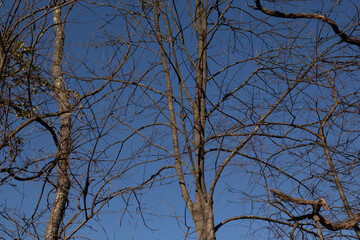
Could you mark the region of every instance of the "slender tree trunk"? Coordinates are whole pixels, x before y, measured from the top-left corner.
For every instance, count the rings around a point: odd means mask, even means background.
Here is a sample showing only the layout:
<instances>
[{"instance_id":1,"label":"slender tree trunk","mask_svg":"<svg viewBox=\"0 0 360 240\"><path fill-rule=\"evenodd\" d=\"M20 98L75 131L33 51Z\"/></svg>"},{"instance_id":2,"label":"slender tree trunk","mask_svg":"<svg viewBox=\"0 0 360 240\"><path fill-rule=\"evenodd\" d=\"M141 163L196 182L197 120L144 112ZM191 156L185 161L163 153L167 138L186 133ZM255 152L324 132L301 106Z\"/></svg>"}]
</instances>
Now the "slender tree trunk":
<instances>
[{"instance_id":1,"label":"slender tree trunk","mask_svg":"<svg viewBox=\"0 0 360 240\"><path fill-rule=\"evenodd\" d=\"M71 112L67 112L60 115L60 138L57 156L57 185L56 194L49 220L45 232L45 240L53 240L59 238L58 233L61 222L64 216L70 187L70 180L68 171L69 167L69 158L72 147L71 130ZM60 112L64 112L69 110L70 106L69 94L66 90L62 70L62 64L64 41L63 22L62 24L60 1L55 1L55 8L53 14L53 19L55 26L55 40L52 66L53 82L53 88L56 98L58 106Z\"/></svg>"},{"instance_id":2,"label":"slender tree trunk","mask_svg":"<svg viewBox=\"0 0 360 240\"><path fill-rule=\"evenodd\" d=\"M196 83L195 90L195 97L193 106L194 126L194 148L196 160L196 164L193 170L193 175L195 179L195 200L192 201L185 183L184 174L182 170L182 162L179 149L177 125L173 100L174 99L172 86L168 68L167 55L164 49L164 44L163 40L164 36L161 32L160 27L159 18L162 12L161 0L157 0L155 3L154 15L156 36L160 49L162 65L167 89L166 93L168 108L170 116L170 125L173 143L176 169L179 184L182 196L193 219L197 236L199 240L215 240L215 232L213 212L213 203L212 196L207 194L204 171L205 159L204 141L206 114L206 92L207 70L207 15L203 0L196 0L195 19L196 30L198 36L197 57L195 73L195 79ZM172 31L168 31L169 36Z\"/></svg>"},{"instance_id":3,"label":"slender tree trunk","mask_svg":"<svg viewBox=\"0 0 360 240\"><path fill-rule=\"evenodd\" d=\"M197 50L197 61L195 78L196 84L196 89L193 113L194 117L194 144L196 159L196 187L194 207L192 214L197 234L198 240L215 240L213 208L213 202L212 197L207 192L204 170L205 160L204 140L206 115L206 95L207 73L207 18L206 5L205 8L203 0L196 0L195 19L195 24L198 37Z\"/></svg>"}]
</instances>

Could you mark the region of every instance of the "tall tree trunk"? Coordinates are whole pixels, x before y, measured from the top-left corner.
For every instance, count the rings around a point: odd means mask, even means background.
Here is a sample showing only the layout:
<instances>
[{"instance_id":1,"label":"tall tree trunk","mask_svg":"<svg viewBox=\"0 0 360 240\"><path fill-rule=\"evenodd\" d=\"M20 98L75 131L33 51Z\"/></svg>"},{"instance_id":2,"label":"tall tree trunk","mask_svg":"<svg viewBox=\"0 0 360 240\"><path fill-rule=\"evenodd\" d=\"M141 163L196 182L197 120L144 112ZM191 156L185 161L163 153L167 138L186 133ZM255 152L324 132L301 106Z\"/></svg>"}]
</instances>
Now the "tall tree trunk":
<instances>
[{"instance_id":1,"label":"tall tree trunk","mask_svg":"<svg viewBox=\"0 0 360 240\"><path fill-rule=\"evenodd\" d=\"M204 139L206 115L206 92L207 70L207 13L202 0L196 0L195 19L196 30L198 36L197 57L195 73L195 97L193 107L194 125L193 129L194 135L194 147L196 162L193 171L196 186L195 193L195 198L193 202L191 198L185 183L184 174L182 168L182 163L178 139L178 131L173 101L174 97L167 59L169 55L166 54L163 39L166 36L161 33L159 18L162 13L163 15L161 1L155 1L154 15L156 37L160 48L161 60L167 89L166 94L168 107L170 118L170 127L172 136L175 160L175 165L179 184L182 196L193 219L197 236L199 240L215 240L215 232L213 212L213 203L212 196L208 195L205 182L204 168L205 160ZM167 24L169 37L171 34L171 30ZM166 26L166 17L163 18ZM172 42L170 38L165 40Z\"/></svg>"},{"instance_id":2,"label":"tall tree trunk","mask_svg":"<svg viewBox=\"0 0 360 240\"><path fill-rule=\"evenodd\" d=\"M196 0L195 19L195 24L198 37L197 50L197 61L195 77L196 85L195 99L193 111L194 119L194 144L196 159L196 180L195 178L196 187L194 207L192 214L198 239L201 240L214 240L215 238L212 196L207 193L204 170L205 160L204 140L206 115L206 95L207 73L207 18L206 5L205 8L203 0Z\"/></svg>"},{"instance_id":3,"label":"tall tree trunk","mask_svg":"<svg viewBox=\"0 0 360 240\"><path fill-rule=\"evenodd\" d=\"M69 158L72 147L71 130L71 113L67 112L70 108L70 104L69 95L66 89L64 80L63 79L62 64L64 41L63 22L62 22L60 1L55 1L55 8L53 13L53 17L55 32L55 40L52 66L53 84L53 88L58 106L60 112L66 112L60 115L60 138L57 156L57 183L56 194L49 220L45 232L45 239L50 240L59 239L58 233L61 222L64 216L70 187L70 180L68 171L69 167Z\"/></svg>"},{"instance_id":4,"label":"tall tree trunk","mask_svg":"<svg viewBox=\"0 0 360 240\"><path fill-rule=\"evenodd\" d=\"M203 195L202 197L196 198L194 205L194 209L192 213L191 212L194 223L196 232L199 240L214 240L216 239L215 234L214 219L213 212L213 201L211 200L205 200Z\"/></svg>"}]
</instances>

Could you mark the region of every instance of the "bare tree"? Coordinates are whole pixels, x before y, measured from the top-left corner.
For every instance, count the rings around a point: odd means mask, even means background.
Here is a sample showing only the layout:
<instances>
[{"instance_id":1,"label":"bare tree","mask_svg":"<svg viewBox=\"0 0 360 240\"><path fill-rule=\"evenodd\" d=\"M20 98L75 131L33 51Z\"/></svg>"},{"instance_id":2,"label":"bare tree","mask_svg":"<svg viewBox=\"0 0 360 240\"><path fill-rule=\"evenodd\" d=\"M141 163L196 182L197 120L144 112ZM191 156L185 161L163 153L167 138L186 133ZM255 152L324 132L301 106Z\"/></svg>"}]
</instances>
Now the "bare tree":
<instances>
[{"instance_id":1,"label":"bare tree","mask_svg":"<svg viewBox=\"0 0 360 240\"><path fill-rule=\"evenodd\" d=\"M89 41L77 48L78 52L71 52L66 41L72 40L65 30L73 11L85 11L74 1L56 1L49 3L34 1L15 1L3 5L1 33L1 110L2 138L0 148L2 157L0 167L1 190L8 193L1 195L2 219L0 226L1 235L14 239L34 238L57 239L61 238L69 239L86 227L96 224L101 227L94 219L111 200L117 197L123 200L117 211L123 212L137 189L147 187L166 167L160 167L144 178L114 187L127 172L133 171L143 163L137 161L130 164L119 161L118 155L122 150L113 151L111 131L122 129L109 120L117 103L113 100L121 96L123 84L110 84L114 76L126 78L127 72L122 68L136 49L136 43L133 43L131 33L125 32L118 40L113 60L105 60L105 63L97 62L93 65L102 65L101 73L89 63L85 54L78 57L79 49L92 50L102 43ZM89 74L78 73L79 66L89 69ZM26 199L26 206L17 206L18 202ZM104 43L104 53L107 47Z\"/></svg>"},{"instance_id":2,"label":"bare tree","mask_svg":"<svg viewBox=\"0 0 360 240\"><path fill-rule=\"evenodd\" d=\"M320 99L315 101L313 108L318 115L318 127L310 131L309 127L303 128L317 137L317 143L323 151L323 156L328 167L326 172L322 177L326 179L319 182L319 186L311 191L315 191L319 188L327 189L326 185L337 190L337 194L332 192L327 195L333 202L334 207L329 209L335 212L339 206L341 211L347 214L347 218L340 218L341 223L334 223L320 215L320 207L325 201L324 197L320 199L321 205L303 201L306 199L296 199L272 189L275 196L288 203L304 204L313 205L313 213L299 216L292 216L292 220L296 222L306 219L312 219L316 222L319 239L325 239L322 233L322 228L333 231L353 228L357 238L360 238L359 220L357 207L358 197L354 197L354 193L358 191L356 182L357 180L353 172L358 170L357 165L358 157L356 147L356 139L358 135L358 130L352 123L353 115L358 113L355 106L359 96L358 87L352 84L353 77L358 71L356 56L358 49L353 49L352 46L360 46L358 38L351 35L358 30L357 24L353 24L358 13L358 3L346 2L347 7L353 5L354 11L350 13L355 15L345 20L346 25L342 27L331 18L344 3L324 1L322 7L323 12L311 13L289 13L269 9L263 6L260 0L255 0L253 8L272 17L287 19L310 19L309 25L316 21L317 26L322 25L317 30L313 30L316 35L316 51L319 51L324 44L329 44L332 49L331 55L319 59L321 63L316 65L316 80L313 84L319 84L321 77L325 78L327 83L322 86L330 89L327 107L321 107ZM328 43L330 38L335 38L335 44L341 44L339 48ZM311 171L312 177L320 178ZM340 237L353 238L345 234ZM307 156L314 157L309 152ZM344 18L338 21L344 22ZM325 210L329 210L326 204ZM338 80L339 75L343 76ZM344 72L351 73L345 75ZM349 88L345 87L348 83Z\"/></svg>"},{"instance_id":3,"label":"bare tree","mask_svg":"<svg viewBox=\"0 0 360 240\"><path fill-rule=\"evenodd\" d=\"M1 72L2 92L1 96L2 112L2 140L1 144L2 156L1 168L2 176L1 183L5 184L13 181L28 182L40 180L52 171L57 163L59 168L59 175L65 176L59 182L59 195L63 195L57 203L49 225L53 224L45 239L56 239L58 228L63 216L67 199L67 192L70 184L67 175L67 167L71 144L70 132L71 132L69 101L64 97L68 94L64 87L61 68L62 50L62 44L60 40L63 39L59 17L59 9L55 11L57 34L57 50L54 54L53 74L55 78L54 85L44 78L45 69L41 69L40 50L42 43L42 37L48 30L47 20L48 14L52 11L50 5L44 5L31 1L15 1L11 3L2 3L4 9L7 8L9 12L3 11L4 20L1 31ZM33 127L35 122L38 127L44 128L49 135L58 151L58 156L51 160L52 155L41 157L32 161L22 154L26 145L26 138L29 130ZM23 221L14 220L5 204L2 215L8 222L2 226L4 234L16 238L22 238L22 233L10 230L9 226L11 221L16 228L24 227L23 233L27 233L31 223L28 219ZM48 98L44 100L45 94L54 91L56 93L59 104L59 111L43 113ZM59 140L55 128L45 119L52 116L61 116L62 128ZM58 163L58 158L63 160Z\"/></svg>"},{"instance_id":4,"label":"bare tree","mask_svg":"<svg viewBox=\"0 0 360 240\"><path fill-rule=\"evenodd\" d=\"M224 225L236 221L246 229L255 224L246 237L261 238L304 239L341 237L356 238L357 208L357 186L354 182L358 170L356 145L358 134L357 123L352 123L358 111L356 105L359 95L356 77L358 58L349 45L338 44L336 37L347 43L356 45L357 39L346 34L330 18L317 14L304 17L320 19L323 25L312 28L314 23L283 22L279 23L263 14L235 1L200 1L181 3L171 1L143 1L113 5L120 15L137 23L141 21L134 29L143 35L143 59L139 60L137 71L144 74L133 74L134 108L143 109L144 123L141 127L118 118L119 124L125 124L143 139L149 152L157 152L159 158L173 159L181 195L194 224L189 225L186 214L174 213L184 232L185 239L195 231L198 239L215 239ZM234 208L245 209L215 223L225 203L213 200L223 193ZM256 1L254 9L286 18L286 14L267 10ZM345 213L349 214L347 219L326 220ZM323 216L321 206L329 206L330 212ZM340 11L336 2L330 12ZM332 188L339 190L339 197L333 193ZM355 232L347 231L349 227L354 227ZM345 168L352 173L345 176ZM313 207L313 213L307 211L308 207Z\"/></svg>"},{"instance_id":5,"label":"bare tree","mask_svg":"<svg viewBox=\"0 0 360 240\"><path fill-rule=\"evenodd\" d=\"M44 239L58 239L58 231L65 212L70 187L69 162L70 155L72 151L71 120L71 108L70 97L63 78L63 68L62 70L64 44L65 38L63 27L63 21L61 11L61 1L54 1L53 20L55 32L55 37L53 57L52 67L53 85L53 89L57 103L59 112L61 112L60 119L60 133L56 159L57 171L57 175L56 194L47 226L45 231L45 235Z\"/></svg>"},{"instance_id":6,"label":"bare tree","mask_svg":"<svg viewBox=\"0 0 360 240\"><path fill-rule=\"evenodd\" d=\"M342 10L350 8L346 1L319 1L306 5L310 1L204 1L130 0L123 1L58 1L48 4L36 1L17 1L8 7L9 18L1 26L0 51L1 77L1 137L0 190L17 190L24 200L28 191L36 189L40 195L32 200L33 207L29 214L25 208L19 210L2 195L0 232L13 239L38 238L57 239L92 238L88 229L103 229L105 237L110 228L101 223L105 208L118 215L121 222L131 221L134 211L152 234L155 217L165 215L153 202L161 192L177 193L177 201L169 202L169 214L183 233L181 238L214 239L242 237L248 239L359 239L358 191L359 159L359 104L357 16L357 3L353 4L349 19L342 17ZM88 26L95 22L94 34L81 44L70 34L72 26L83 28L82 21ZM296 3L305 6L306 13L288 13L298 10ZM19 191L18 183L22 183L30 190Z\"/></svg>"}]
</instances>

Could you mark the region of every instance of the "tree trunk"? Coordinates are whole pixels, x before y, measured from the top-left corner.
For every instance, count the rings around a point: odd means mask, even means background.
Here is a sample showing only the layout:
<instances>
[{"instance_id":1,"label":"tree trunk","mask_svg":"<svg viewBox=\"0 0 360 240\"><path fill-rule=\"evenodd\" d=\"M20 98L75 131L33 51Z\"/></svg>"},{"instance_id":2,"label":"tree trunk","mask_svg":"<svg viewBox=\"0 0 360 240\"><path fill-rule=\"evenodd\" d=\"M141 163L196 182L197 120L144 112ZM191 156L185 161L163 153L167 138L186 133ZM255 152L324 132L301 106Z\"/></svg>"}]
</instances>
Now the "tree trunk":
<instances>
[{"instance_id":1,"label":"tree trunk","mask_svg":"<svg viewBox=\"0 0 360 240\"><path fill-rule=\"evenodd\" d=\"M51 240L57 239L59 238L58 234L61 222L64 216L67 202L68 202L68 195L70 187L70 180L68 171L69 167L69 158L72 147L71 130L71 112L61 113L60 120L60 138L57 156L57 183L56 194L49 220L45 232L45 240ZM53 84L53 91L54 91L58 106L60 112L64 112L69 110L70 106L69 94L66 90L62 70L62 64L64 41L63 22L62 24L60 1L55 1L55 8L53 13L53 17L55 32L55 40L52 66Z\"/></svg>"},{"instance_id":2,"label":"tree trunk","mask_svg":"<svg viewBox=\"0 0 360 240\"><path fill-rule=\"evenodd\" d=\"M213 202L211 199L210 201L202 200L201 201L199 197L199 201L197 198L194 205L194 209L192 213L192 217L194 222L197 235L198 239L201 240L214 240L216 239L215 234L214 219L213 214Z\"/></svg>"},{"instance_id":3,"label":"tree trunk","mask_svg":"<svg viewBox=\"0 0 360 240\"><path fill-rule=\"evenodd\" d=\"M194 221L196 232L199 240L215 240L214 220L213 213L213 203L212 196L208 194L205 181L205 155L204 140L206 116L206 95L207 73L207 18L206 5L205 8L203 0L196 0L195 18L196 30L198 35L197 50L197 61L195 78L196 84L196 89L193 113L194 117L194 144L196 159L196 180L195 178L196 188L194 208L192 212L192 216Z\"/></svg>"},{"instance_id":4,"label":"tree trunk","mask_svg":"<svg viewBox=\"0 0 360 240\"><path fill-rule=\"evenodd\" d=\"M202 0L196 0L195 19L196 30L198 35L197 48L197 54L195 74L195 95L193 109L194 122L193 126L194 138L194 148L196 163L192 170L195 181L195 198L194 203L191 199L187 188L185 182L184 174L182 170L182 163L178 139L178 131L175 110L173 102L174 97L167 59L168 55L166 54L163 39L165 35L161 34L159 19L160 15L163 14L161 0L155 1L154 16L156 37L160 48L161 60L167 89L166 94L169 113L170 125L173 143L176 170L179 184L182 196L193 219L197 236L199 240L215 240L215 232L213 212L213 203L212 196L208 195L205 182L204 168L205 162L205 155L204 140L206 116L206 94L207 72L207 13ZM164 17L164 23L168 29L168 40L172 45L170 25L166 21L166 17Z\"/></svg>"}]
</instances>

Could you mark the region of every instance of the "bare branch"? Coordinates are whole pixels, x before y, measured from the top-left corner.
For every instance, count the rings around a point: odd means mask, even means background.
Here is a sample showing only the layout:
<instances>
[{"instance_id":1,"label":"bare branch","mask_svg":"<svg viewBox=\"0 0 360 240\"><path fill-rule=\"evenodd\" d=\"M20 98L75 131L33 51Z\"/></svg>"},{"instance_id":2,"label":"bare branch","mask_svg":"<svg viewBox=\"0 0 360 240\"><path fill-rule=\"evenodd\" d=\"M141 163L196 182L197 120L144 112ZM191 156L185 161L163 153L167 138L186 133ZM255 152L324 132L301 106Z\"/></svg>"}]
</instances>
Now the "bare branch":
<instances>
[{"instance_id":1,"label":"bare branch","mask_svg":"<svg viewBox=\"0 0 360 240\"><path fill-rule=\"evenodd\" d=\"M261 0L254 0L256 4L256 6L252 6L255 10L259 10L264 13L270 16L281 18L285 18L296 19L300 18L309 19L314 19L319 20L330 25L334 32L336 34L343 40L341 41L360 47L360 39L347 35L344 31L340 30L338 25L334 21L327 17L328 16L312 13L285 13L268 9L264 7L263 6L260 1Z\"/></svg>"}]
</instances>

